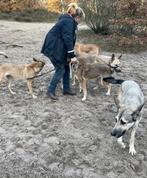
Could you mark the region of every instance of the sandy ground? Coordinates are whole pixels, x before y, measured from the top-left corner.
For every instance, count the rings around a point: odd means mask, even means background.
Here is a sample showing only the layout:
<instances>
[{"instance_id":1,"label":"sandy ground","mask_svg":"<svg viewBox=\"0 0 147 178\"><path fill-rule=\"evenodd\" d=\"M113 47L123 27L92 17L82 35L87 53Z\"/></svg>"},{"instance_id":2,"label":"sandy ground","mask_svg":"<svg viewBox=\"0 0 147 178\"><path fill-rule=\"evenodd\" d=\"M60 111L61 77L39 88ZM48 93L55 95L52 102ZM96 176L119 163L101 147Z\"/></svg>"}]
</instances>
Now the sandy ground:
<instances>
[{"instance_id":1,"label":"sandy ground","mask_svg":"<svg viewBox=\"0 0 147 178\"><path fill-rule=\"evenodd\" d=\"M103 87L99 86L97 90L93 90L94 82L90 82L88 86L88 97L86 102L81 101L82 96L78 91L78 84L74 88L77 92L77 96L71 97L63 96L61 88L59 86L57 92L60 98L58 102L53 102L46 97L46 91L51 75L46 75L39 78L35 79L33 84L35 93L38 95L38 99L32 99L28 92L25 81L16 81L13 86L18 95L12 96L7 89L6 82L2 83L0 90L0 177L3 178L119 178L147 178L147 110L145 105L144 116L140 124L136 136L135 144L137 153L136 157L129 155L128 150L129 137L130 133L129 131L124 138L127 145L126 149L119 148L115 138L110 137L111 130L115 123L116 108L113 100L113 96L116 92L118 88L113 86L112 96L105 96L106 91ZM32 57L43 58L47 63L42 72L48 71L52 66L47 58L44 57L39 53L45 36L52 24L36 23L24 23L0 21L0 51L6 52L9 58L7 59L0 55L0 62L27 63L31 62ZM118 76L121 78L126 79L132 79L136 81L140 84L145 96L147 95L147 52L137 54L124 54L121 63L124 72ZM16 47L9 44L16 44L24 47ZM107 52L102 52L105 54L111 54Z\"/></svg>"}]
</instances>

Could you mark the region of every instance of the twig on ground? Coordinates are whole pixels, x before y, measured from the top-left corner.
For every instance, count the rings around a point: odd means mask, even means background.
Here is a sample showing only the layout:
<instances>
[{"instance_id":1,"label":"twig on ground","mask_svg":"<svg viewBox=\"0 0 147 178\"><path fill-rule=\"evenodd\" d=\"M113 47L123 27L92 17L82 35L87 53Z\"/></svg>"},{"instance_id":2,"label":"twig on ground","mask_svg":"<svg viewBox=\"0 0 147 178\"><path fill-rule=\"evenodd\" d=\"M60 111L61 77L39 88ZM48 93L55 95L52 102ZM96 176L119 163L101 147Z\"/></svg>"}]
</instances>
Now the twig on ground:
<instances>
[{"instance_id":1,"label":"twig on ground","mask_svg":"<svg viewBox=\"0 0 147 178\"><path fill-rule=\"evenodd\" d=\"M3 41L0 41L0 44L6 44L7 49L9 47L14 47L12 48L19 47L23 48L23 46L21 45L8 43Z\"/></svg>"},{"instance_id":2,"label":"twig on ground","mask_svg":"<svg viewBox=\"0 0 147 178\"><path fill-rule=\"evenodd\" d=\"M4 56L5 58L9 58L8 57L4 52L0 52L0 55Z\"/></svg>"}]
</instances>

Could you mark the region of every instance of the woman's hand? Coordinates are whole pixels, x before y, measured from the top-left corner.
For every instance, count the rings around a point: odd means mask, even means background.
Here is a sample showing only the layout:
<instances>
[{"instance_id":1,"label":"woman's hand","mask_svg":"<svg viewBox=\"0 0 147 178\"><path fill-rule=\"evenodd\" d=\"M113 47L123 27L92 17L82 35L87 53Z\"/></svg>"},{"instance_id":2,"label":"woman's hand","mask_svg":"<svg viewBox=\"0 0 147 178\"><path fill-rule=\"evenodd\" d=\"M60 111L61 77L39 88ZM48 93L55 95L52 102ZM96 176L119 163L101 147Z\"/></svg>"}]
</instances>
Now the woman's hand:
<instances>
[{"instance_id":1,"label":"woman's hand","mask_svg":"<svg viewBox=\"0 0 147 178\"><path fill-rule=\"evenodd\" d=\"M76 57L71 58L71 61L69 62L73 63L77 63L77 61L78 61Z\"/></svg>"}]
</instances>

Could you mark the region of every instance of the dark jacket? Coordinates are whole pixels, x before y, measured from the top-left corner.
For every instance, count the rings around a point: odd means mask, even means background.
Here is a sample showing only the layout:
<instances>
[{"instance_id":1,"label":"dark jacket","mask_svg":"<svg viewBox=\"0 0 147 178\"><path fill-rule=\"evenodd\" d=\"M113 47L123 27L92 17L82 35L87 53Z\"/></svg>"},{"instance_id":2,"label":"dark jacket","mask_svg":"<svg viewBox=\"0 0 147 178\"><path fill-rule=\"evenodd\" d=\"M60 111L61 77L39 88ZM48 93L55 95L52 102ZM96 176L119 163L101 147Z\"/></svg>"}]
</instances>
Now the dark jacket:
<instances>
[{"instance_id":1,"label":"dark jacket","mask_svg":"<svg viewBox=\"0 0 147 178\"><path fill-rule=\"evenodd\" d=\"M56 62L62 63L62 64L67 62L67 58L71 58L76 56L75 55L74 52L73 52L76 39L76 35L75 32L77 28L77 22L74 20L75 19L68 14L65 14L60 16L58 21L47 34L41 51L45 56L49 57L53 57L58 61Z\"/></svg>"}]
</instances>

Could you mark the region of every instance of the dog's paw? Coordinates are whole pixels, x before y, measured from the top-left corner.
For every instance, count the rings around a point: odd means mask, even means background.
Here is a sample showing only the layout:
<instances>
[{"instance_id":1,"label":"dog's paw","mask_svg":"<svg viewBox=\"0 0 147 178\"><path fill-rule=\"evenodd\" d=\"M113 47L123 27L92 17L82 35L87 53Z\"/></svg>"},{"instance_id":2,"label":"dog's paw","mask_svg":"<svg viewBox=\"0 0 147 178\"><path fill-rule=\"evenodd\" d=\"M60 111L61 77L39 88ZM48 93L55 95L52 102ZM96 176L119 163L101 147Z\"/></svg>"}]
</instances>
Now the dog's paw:
<instances>
[{"instance_id":1,"label":"dog's paw","mask_svg":"<svg viewBox=\"0 0 147 178\"><path fill-rule=\"evenodd\" d=\"M120 144L123 149L127 148L125 147L127 146L123 143Z\"/></svg>"},{"instance_id":2,"label":"dog's paw","mask_svg":"<svg viewBox=\"0 0 147 178\"><path fill-rule=\"evenodd\" d=\"M38 97L36 95L32 95L34 100L35 99Z\"/></svg>"},{"instance_id":3,"label":"dog's paw","mask_svg":"<svg viewBox=\"0 0 147 178\"><path fill-rule=\"evenodd\" d=\"M118 139L117 141L120 146L124 149L126 148L126 146L122 140L123 139Z\"/></svg>"},{"instance_id":4,"label":"dog's paw","mask_svg":"<svg viewBox=\"0 0 147 178\"><path fill-rule=\"evenodd\" d=\"M110 93L108 92L105 94L108 96L110 96Z\"/></svg>"},{"instance_id":5,"label":"dog's paw","mask_svg":"<svg viewBox=\"0 0 147 178\"><path fill-rule=\"evenodd\" d=\"M17 93L15 92L11 90L12 91L10 91L12 95L15 95Z\"/></svg>"},{"instance_id":6,"label":"dog's paw","mask_svg":"<svg viewBox=\"0 0 147 178\"><path fill-rule=\"evenodd\" d=\"M76 83L74 82L73 81L72 86L75 86Z\"/></svg>"},{"instance_id":7,"label":"dog's paw","mask_svg":"<svg viewBox=\"0 0 147 178\"><path fill-rule=\"evenodd\" d=\"M83 96L82 101L85 101L86 99L86 97L84 97Z\"/></svg>"},{"instance_id":8,"label":"dog's paw","mask_svg":"<svg viewBox=\"0 0 147 178\"><path fill-rule=\"evenodd\" d=\"M134 155L136 155L136 151L134 147L130 147L129 149L129 153L133 156Z\"/></svg>"}]
</instances>

